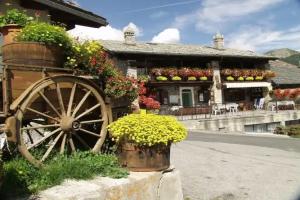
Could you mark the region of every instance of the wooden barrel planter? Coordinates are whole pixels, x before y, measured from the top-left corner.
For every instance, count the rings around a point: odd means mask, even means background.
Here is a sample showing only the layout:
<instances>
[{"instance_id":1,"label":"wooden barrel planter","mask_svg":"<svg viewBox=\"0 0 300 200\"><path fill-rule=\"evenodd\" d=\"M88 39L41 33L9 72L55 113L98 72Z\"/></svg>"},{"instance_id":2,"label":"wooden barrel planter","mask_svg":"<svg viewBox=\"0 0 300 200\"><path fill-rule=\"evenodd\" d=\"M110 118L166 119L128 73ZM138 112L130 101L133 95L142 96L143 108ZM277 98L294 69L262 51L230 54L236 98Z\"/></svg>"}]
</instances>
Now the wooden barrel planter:
<instances>
[{"instance_id":1,"label":"wooden barrel planter","mask_svg":"<svg viewBox=\"0 0 300 200\"><path fill-rule=\"evenodd\" d=\"M125 143L120 146L119 151L119 160L122 166L125 167L131 171L139 172L160 171L164 170L169 168L170 164L170 146L172 145L157 145L150 147L144 146L142 147L137 145L133 143Z\"/></svg>"},{"instance_id":2,"label":"wooden barrel planter","mask_svg":"<svg viewBox=\"0 0 300 200\"><path fill-rule=\"evenodd\" d=\"M0 32L2 33L3 37L3 45L4 45L14 42L15 40L16 34L17 36L20 32L21 28L21 26L14 24L10 24L0 28Z\"/></svg>"},{"instance_id":3,"label":"wooden barrel planter","mask_svg":"<svg viewBox=\"0 0 300 200\"><path fill-rule=\"evenodd\" d=\"M49 46L42 43L32 42L14 42L4 45L2 48L3 63L16 64L45 67L62 67L64 59L62 50L58 47L54 46Z\"/></svg>"}]
</instances>

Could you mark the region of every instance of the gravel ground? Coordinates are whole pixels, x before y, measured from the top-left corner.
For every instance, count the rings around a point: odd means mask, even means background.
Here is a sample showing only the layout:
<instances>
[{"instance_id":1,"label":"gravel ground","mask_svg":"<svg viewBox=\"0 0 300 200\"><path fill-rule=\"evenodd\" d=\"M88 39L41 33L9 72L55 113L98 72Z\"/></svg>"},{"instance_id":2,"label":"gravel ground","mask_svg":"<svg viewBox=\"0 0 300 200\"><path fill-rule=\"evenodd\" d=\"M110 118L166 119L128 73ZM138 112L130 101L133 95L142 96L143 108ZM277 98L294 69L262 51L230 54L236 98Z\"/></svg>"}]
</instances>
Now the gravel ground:
<instances>
[{"instance_id":1,"label":"gravel ground","mask_svg":"<svg viewBox=\"0 0 300 200\"><path fill-rule=\"evenodd\" d=\"M172 163L176 168L180 170L185 198L191 200L233 200L240 199L263 200L300 200L300 152L257 146L238 144L230 144L214 142L191 141L187 140L173 146L171 156Z\"/></svg>"}]
</instances>

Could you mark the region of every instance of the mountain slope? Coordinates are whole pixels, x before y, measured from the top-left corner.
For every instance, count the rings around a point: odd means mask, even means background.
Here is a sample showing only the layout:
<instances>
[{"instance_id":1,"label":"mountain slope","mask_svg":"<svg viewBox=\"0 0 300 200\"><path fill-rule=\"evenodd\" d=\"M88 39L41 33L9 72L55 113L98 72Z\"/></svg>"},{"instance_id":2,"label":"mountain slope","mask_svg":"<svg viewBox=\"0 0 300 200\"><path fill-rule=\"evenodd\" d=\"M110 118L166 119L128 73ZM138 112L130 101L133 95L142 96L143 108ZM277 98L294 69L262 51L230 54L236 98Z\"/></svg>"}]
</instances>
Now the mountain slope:
<instances>
[{"instance_id":1,"label":"mountain slope","mask_svg":"<svg viewBox=\"0 0 300 200\"><path fill-rule=\"evenodd\" d=\"M296 54L295 54L285 58L280 59L286 62L300 67L300 53Z\"/></svg>"},{"instance_id":2,"label":"mountain slope","mask_svg":"<svg viewBox=\"0 0 300 200\"><path fill-rule=\"evenodd\" d=\"M280 58L284 58L289 57L296 54L300 54L300 52L290 49L286 48L281 48L283 49L277 49L266 52L265 55L274 56Z\"/></svg>"}]
</instances>

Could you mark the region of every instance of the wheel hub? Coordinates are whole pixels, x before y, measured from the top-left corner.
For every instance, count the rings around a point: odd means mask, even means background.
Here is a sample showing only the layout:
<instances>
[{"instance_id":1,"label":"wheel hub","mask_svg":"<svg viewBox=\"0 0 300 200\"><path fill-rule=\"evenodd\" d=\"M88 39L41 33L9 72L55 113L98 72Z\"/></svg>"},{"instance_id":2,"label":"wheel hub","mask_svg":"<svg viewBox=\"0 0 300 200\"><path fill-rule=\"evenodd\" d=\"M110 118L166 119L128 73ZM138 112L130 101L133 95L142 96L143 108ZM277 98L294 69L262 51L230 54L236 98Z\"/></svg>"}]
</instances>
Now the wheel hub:
<instances>
[{"instance_id":1,"label":"wheel hub","mask_svg":"<svg viewBox=\"0 0 300 200\"><path fill-rule=\"evenodd\" d=\"M65 116L66 117L62 117L60 124L62 130L65 131L78 130L80 127L80 122L75 120L73 117Z\"/></svg>"}]
</instances>

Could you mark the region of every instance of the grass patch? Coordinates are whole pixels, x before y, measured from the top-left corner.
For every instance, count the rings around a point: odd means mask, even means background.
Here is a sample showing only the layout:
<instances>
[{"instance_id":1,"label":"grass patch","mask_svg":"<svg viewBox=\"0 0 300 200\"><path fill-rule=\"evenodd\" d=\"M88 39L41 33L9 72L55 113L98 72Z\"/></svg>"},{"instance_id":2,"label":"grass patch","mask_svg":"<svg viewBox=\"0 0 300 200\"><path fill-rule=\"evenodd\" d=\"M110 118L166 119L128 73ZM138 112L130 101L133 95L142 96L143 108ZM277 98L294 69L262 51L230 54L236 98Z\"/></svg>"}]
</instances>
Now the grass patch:
<instances>
[{"instance_id":1,"label":"grass patch","mask_svg":"<svg viewBox=\"0 0 300 200\"><path fill-rule=\"evenodd\" d=\"M97 154L89 152L77 152L77 153L69 156L63 155L58 155L46 163L45 168L39 169L34 167L26 160L22 157L17 157L12 160L5 163L4 168L5 178L0 193L1 198L12 198L12 195L17 196L24 196L29 195L53 186L61 184L66 179L90 179L97 175L115 178L120 178L127 177L128 173L127 171L119 166L117 158L113 155Z\"/></svg>"}]
</instances>

